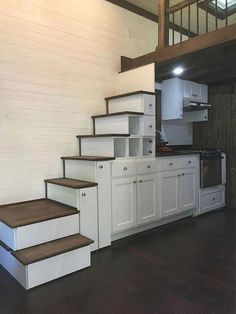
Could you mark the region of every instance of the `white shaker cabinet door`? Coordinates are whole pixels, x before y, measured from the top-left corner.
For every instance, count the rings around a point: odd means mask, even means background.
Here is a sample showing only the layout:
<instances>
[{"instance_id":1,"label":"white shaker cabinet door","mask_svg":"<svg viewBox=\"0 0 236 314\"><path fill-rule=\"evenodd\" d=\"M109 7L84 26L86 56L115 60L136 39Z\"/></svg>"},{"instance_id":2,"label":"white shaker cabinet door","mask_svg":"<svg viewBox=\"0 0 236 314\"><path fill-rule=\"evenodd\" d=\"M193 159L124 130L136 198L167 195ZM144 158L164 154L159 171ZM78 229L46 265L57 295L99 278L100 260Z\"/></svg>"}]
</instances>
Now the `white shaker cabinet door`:
<instances>
[{"instance_id":1,"label":"white shaker cabinet door","mask_svg":"<svg viewBox=\"0 0 236 314\"><path fill-rule=\"evenodd\" d=\"M162 218L165 217L171 216L177 214L179 210L179 180L180 178L179 171L171 170L173 171L167 171L160 173L160 192L159 196L160 200L161 216Z\"/></svg>"},{"instance_id":2,"label":"white shaker cabinet door","mask_svg":"<svg viewBox=\"0 0 236 314\"><path fill-rule=\"evenodd\" d=\"M113 232L117 232L129 229L136 226L136 177L132 176L133 177L120 178L116 178L112 180L112 226Z\"/></svg>"},{"instance_id":3,"label":"white shaker cabinet door","mask_svg":"<svg viewBox=\"0 0 236 314\"><path fill-rule=\"evenodd\" d=\"M158 216L157 195L157 175L155 174L150 174L146 175L138 176L137 181L137 201L138 223L142 224L151 222L157 219L159 215Z\"/></svg>"},{"instance_id":4,"label":"white shaker cabinet door","mask_svg":"<svg viewBox=\"0 0 236 314\"><path fill-rule=\"evenodd\" d=\"M181 171L180 182L180 211L183 211L193 209L197 207L196 183L196 173L194 168L192 169L185 169Z\"/></svg>"}]
</instances>

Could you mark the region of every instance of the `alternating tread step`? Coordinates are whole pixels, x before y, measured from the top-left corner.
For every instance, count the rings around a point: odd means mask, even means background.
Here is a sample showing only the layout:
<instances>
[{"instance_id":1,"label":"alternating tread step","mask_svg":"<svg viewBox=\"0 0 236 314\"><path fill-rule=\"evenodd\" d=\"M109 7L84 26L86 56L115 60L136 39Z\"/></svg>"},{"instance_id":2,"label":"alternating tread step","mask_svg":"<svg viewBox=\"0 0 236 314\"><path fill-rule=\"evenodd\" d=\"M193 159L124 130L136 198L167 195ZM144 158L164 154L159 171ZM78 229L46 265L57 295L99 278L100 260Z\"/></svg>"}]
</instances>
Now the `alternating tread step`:
<instances>
[{"instance_id":1,"label":"alternating tread step","mask_svg":"<svg viewBox=\"0 0 236 314\"><path fill-rule=\"evenodd\" d=\"M116 116L125 115L132 115L137 116L144 115L144 113L143 112L127 111L121 111L123 112L119 112L104 114L91 116L92 119L94 119L108 117Z\"/></svg>"},{"instance_id":2,"label":"alternating tread step","mask_svg":"<svg viewBox=\"0 0 236 314\"><path fill-rule=\"evenodd\" d=\"M58 185L74 189L79 189L91 187L97 186L97 183L88 181L72 179L68 178L56 178L52 179L46 179L45 182L48 183L56 185Z\"/></svg>"},{"instance_id":3,"label":"alternating tread step","mask_svg":"<svg viewBox=\"0 0 236 314\"><path fill-rule=\"evenodd\" d=\"M107 97L104 99L107 101L114 99L125 97L126 97L139 94L143 94L156 95L154 94L156 93L147 91L139 90L137 91L136 91L128 93L121 94Z\"/></svg>"},{"instance_id":4,"label":"alternating tread step","mask_svg":"<svg viewBox=\"0 0 236 314\"><path fill-rule=\"evenodd\" d=\"M14 257L24 265L28 265L49 258L77 249L87 246L93 243L94 241L90 239L79 234L77 234L68 237L56 240L28 248L11 253Z\"/></svg>"},{"instance_id":5,"label":"alternating tread step","mask_svg":"<svg viewBox=\"0 0 236 314\"><path fill-rule=\"evenodd\" d=\"M112 134L101 134L85 135L77 135L77 138L89 138L104 137L128 137L131 135L129 134L114 134L110 133Z\"/></svg>"},{"instance_id":6,"label":"alternating tread step","mask_svg":"<svg viewBox=\"0 0 236 314\"><path fill-rule=\"evenodd\" d=\"M67 156L65 157L61 157L62 160L77 160L94 161L106 161L113 160L116 158L114 157L95 156Z\"/></svg>"},{"instance_id":7,"label":"alternating tread step","mask_svg":"<svg viewBox=\"0 0 236 314\"><path fill-rule=\"evenodd\" d=\"M45 221L75 214L78 214L78 210L70 206L46 199L41 199L43 200L39 200L15 204L5 205L0 207L0 221L2 222L11 228L15 228Z\"/></svg>"}]
</instances>

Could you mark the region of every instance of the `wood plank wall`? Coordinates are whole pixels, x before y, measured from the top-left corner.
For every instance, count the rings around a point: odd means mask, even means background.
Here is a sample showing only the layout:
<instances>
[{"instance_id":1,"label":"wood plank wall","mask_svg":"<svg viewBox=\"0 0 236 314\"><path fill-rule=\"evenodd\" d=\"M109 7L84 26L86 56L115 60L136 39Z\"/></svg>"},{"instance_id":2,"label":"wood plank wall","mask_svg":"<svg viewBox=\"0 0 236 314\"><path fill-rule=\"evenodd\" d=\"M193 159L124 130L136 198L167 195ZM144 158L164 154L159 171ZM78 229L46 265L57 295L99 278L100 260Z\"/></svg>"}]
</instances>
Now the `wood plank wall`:
<instances>
[{"instance_id":1,"label":"wood plank wall","mask_svg":"<svg viewBox=\"0 0 236 314\"><path fill-rule=\"evenodd\" d=\"M227 198L227 204L229 207L236 208L236 82L232 82L231 84L210 87L209 92L209 97L212 107L209 113L209 122L197 123L194 126L194 145L201 147L217 147L226 152L227 156Z\"/></svg>"},{"instance_id":2,"label":"wood plank wall","mask_svg":"<svg viewBox=\"0 0 236 314\"><path fill-rule=\"evenodd\" d=\"M0 0L0 154L0 204L9 203L43 197L44 193L43 179L62 175L61 156L77 154L78 147L75 135L79 134L91 133L91 124L90 115L105 112L105 106L103 98L117 92L117 74L120 68L120 55L135 57L155 50L156 42L157 24L144 18L102 0Z\"/></svg>"}]
</instances>

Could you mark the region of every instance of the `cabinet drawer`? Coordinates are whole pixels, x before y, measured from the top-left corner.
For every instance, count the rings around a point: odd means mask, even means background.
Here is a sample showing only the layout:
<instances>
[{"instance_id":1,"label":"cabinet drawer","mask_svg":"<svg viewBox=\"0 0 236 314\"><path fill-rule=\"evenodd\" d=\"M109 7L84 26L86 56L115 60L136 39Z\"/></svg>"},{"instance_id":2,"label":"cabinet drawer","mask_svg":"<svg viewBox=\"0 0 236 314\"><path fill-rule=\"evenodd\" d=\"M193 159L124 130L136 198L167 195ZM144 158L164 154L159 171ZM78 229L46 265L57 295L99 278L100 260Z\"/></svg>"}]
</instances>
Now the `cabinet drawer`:
<instances>
[{"instance_id":1,"label":"cabinet drawer","mask_svg":"<svg viewBox=\"0 0 236 314\"><path fill-rule=\"evenodd\" d=\"M194 156L188 156L190 157L185 157L180 160L180 167L183 168L192 168L196 167L197 158Z\"/></svg>"},{"instance_id":2,"label":"cabinet drawer","mask_svg":"<svg viewBox=\"0 0 236 314\"><path fill-rule=\"evenodd\" d=\"M155 115L155 96L153 95L143 94L143 104L144 114L149 115Z\"/></svg>"},{"instance_id":3,"label":"cabinet drawer","mask_svg":"<svg viewBox=\"0 0 236 314\"><path fill-rule=\"evenodd\" d=\"M144 116L143 119L143 135L146 136L155 136L155 116Z\"/></svg>"},{"instance_id":4,"label":"cabinet drawer","mask_svg":"<svg viewBox=\"0 0 236 314\"><path fill-rule=\"evenodd\" d=\"M158 161L156 160L152 160L150 161L142 161L137 163L137 174L143 174L154 173L158 171Z\"/></svg>"},{"instance_id":5,"label":"cabinet drawer","mask_svg":"<svg viewBox=\"0 0 236 314\"><path fill-rule=\"evenodd\" d=\"M136 175L136 163L132 161L128 161L124 162L114 162L112 165L112 176L114 177L123 176L127 176Z\"/></svg>"},{"instance_id":6,"label":"cabinet drawer","mask_svg":"<svg viewBox=\"0 0 236 314\"><path fill-rule=\"evenodd\" d=\"M179 158L169 158L161 157L160 164L160 170L163 171L175 169L179 169L180 167L180 162Z\"/></svg>"},{"instance_id":7,"label":"cabinet drawer","mask_svg":"<svg viewBox=\"0 0 236 314\"><path fill-rule=\"evenodd\" d=\"M202 212L206 212L214 209L223 207L225 204L225 196L224 187L221 188L207 192L200 192L200 211Z\"/></svg>"}]
</instances>

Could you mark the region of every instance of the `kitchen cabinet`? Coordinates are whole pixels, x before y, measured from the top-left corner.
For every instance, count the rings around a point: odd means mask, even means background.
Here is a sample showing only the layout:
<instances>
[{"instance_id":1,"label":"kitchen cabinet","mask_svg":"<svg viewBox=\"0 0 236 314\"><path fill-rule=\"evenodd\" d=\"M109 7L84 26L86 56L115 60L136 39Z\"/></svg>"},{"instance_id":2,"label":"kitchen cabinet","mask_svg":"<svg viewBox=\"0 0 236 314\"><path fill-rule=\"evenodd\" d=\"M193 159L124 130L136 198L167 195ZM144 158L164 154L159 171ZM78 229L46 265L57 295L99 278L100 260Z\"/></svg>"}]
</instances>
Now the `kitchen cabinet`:
<instances>
[{"instance_id":1,"label":"kitchen cabinet","mask_svg":"<svg viewBox=\"0 0 236 314\"><path fill-rule=\"evenodd\" d=\"M131 177L120 178L116 178L112 180L112 231L117 232L129 229L136 226L137 222L136 215L136 177L131 176Z\"/></svg>"},{"instance_id":2,"label":"kitchen cabinet","mask_svg":"<svg viewBox=\"0 0 236 314\"><path fill-rule=\"evenodd\" d=\"M182 119L186 117L184 117L184 109L183 104L185 99L193 102L206 103L208 102L208 85L199 84L191 81L182 80L178 78L174 78L167 80L163 81L162 86L162 120ZM192 112L191 120L186 122L195 122L194 117L196 114L196 121L205 121L206 113L199 114L201 111L196 111Z\"/></svg>"},{"instance_id":3,"label":"kitchen cabinet","mask_svg":"<svg viewBox=\"0 0 236 314\"><path fill-rule=\"evenodd\" d=\"M179 209L179 187L180 189L179 180L179 172L175 170L171 170L173 171L166 171L160 174L160 196L159 196L161 212L161 216L162 218L170 216L178 213Z\"/></svg>"},{"instance_id":4,"label":"kitchen cabinet","mask_svg":"<svg viewBox=\"0 0 236 314\"><path fill-rule=\"evenodd\" d=\"M146 160L144 161L137 161L114 162L112 166L112 232L114 233L124 231L143 224L152 222L159 219L157 199L158 193L157 160Z\"/></svg>"},{"instance_id":5,"label":"kitchen cabinet","mask_svg":"<svg viewBox=\"0 0 236 314\"><path fill-rule=\"evenodd\" d=\"M156 174L145 174L147 175L138 176L137 179L137 212L138 224L140 225L146 223L151 222L158 218L157 207L157 185L158 183Z\"/></svg>"},{"instance_id":6,"label":"kitchen cabinet","mask_svg":"<svg viewBox=\"0 0 236 314\"><path fill-rule=\"evenodd\" d=\"M197 208L197 190L196 157L181 158L183 157L178 158L176 157L174 158L166 158L166 160L163 160L161 164L161 171L159 175L160 194L159 197L160 206L161 218L167 217L192 209Z\"/></svg>"}]
</instances>

